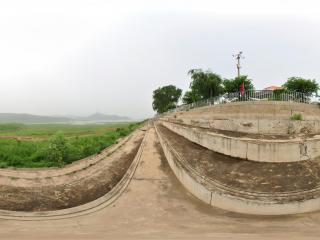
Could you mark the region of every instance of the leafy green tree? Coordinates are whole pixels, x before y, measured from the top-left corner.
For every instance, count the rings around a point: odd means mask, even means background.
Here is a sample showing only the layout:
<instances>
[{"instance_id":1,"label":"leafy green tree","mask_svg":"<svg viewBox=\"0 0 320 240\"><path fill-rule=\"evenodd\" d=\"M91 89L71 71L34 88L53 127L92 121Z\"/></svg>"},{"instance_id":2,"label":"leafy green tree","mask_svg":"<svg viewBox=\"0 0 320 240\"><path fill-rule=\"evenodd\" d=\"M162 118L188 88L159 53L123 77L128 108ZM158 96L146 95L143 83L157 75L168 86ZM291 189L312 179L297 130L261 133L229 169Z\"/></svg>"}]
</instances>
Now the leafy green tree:
<instances>
[{"instance_id":1,"label":"leafy green tree","mask_svg":"<svg viewBox=\"0 0 320 240\"><path fill-rule=\"evenodd\" d=\"M313 79L314 80L309 79L305 79L301 77L290 77L284 85L283 83L283 88L284 86L287 90L292 91L304 93L308 95L310 95L313 93L317 92L319 89L319 84Z\"/></svg>"},{"instance_id":2,"label":"leafy green tree","mask_svg":"<svg viewBox=\"0 0 320 240\"><path fill-rule=\"evenodd\" d=\"M193 99L194 100L206 99L220 95L223 91L222 82L222 78L217 74L210 71L211 70L204 71L201 69L193 69L188 72L189 75L191 75L192 80L190 84L190 89L191 93L187 93L187 96L184 98L187 100Z\"/></svg>"},{"instance_id":3,"label":"leafy green tree","mask_svg":"<svg viewBox=\"0 0 320 240\"><path fill-rule=\"evenodd\" d=\"M197 93L193 91L189 90L190 91L186 91L182 99L182 100L184 104L188 104L201 100L201 96Z\"/></svg>"},{"instance_id":4,"label":"leafy green tree","mask_svg":"<svg viewBox=\"0 0 320 240\"><path fill-rule=\"evenodd\" d=\"M162 113L167 111L176 107L182 93L182 90L172 85L167 85L169 86L160 87L157 89L153 91L153 101L152 105L154 110L158 113Z\"/></svg>"},{"instance_id":5,"label":"leafy green tree","mask_svg":"<svg viewBox=\"0 0 320 240\"><path fill-rule=\"evenodd\" d=\"M233 79L225 79L223 82L224 91L227 93L239 92L241 84L244 83L245 90L253 90L254 88L254 86L251 79L248 79L248 77L244 75L240 76Z\"/></svg>"}]
</instances>

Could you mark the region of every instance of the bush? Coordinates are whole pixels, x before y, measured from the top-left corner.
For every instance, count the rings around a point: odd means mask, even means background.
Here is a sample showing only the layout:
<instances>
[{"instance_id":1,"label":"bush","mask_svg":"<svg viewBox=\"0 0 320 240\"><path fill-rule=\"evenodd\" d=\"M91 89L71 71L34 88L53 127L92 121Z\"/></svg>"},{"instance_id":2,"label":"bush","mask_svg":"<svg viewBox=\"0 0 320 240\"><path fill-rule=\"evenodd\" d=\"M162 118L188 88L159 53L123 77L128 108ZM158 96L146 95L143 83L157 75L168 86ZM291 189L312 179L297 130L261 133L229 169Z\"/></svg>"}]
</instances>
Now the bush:
<instances>
[{"instance_id":1,"label":"bush","mask_svg":"<svg viewBox=\"0 0 320 240\"><path fill-rule=\"evenodd\" d=\"M119 135L120 137L124 137L124 136L128 135L129 132L130 131L124 128L117 128L116 131Z\"/></svg>"},{"instance_id":2,"label":"bush","mask_svg":"<svg viewBox=\"0 0 320 240\"><path fill-rule=\"evenodd\" d=\"M273 90L273 99L271 100L278 101L282 100L282 95L287 91L284 89L277 89Z\"/></svg>"},{"instance_id":3,"label":"bush","mask_svg":"<svg viewBox=\"0 0 320 240\"><path fill-rule=\"evenodd\" d=\"M6 162L0 162L0 168L6 168L8 166Z\"/></svg>"},{"instance_id":4,"label":"bush","mask_svg":"<svg viewBox=\"0 0 320 240\"><path fill-rule=\"evenodd\" d=\"M302 114L300 113L295 113L289 118L292 120L302 120Z\"/></svg>"},{"instance_id":5,"label":"bush","mask_svg":"<svg viewBox=\"0 0 320 240\"><path fill-rule=\"evenodd\" d=\"M68 145L63 134L64 133L58 132L49 139L49 143L45 153L46 153L46 156L45 156L48 161L57 163L58 166L63 166L68 157Z\"/></svg>"}]
</instances>

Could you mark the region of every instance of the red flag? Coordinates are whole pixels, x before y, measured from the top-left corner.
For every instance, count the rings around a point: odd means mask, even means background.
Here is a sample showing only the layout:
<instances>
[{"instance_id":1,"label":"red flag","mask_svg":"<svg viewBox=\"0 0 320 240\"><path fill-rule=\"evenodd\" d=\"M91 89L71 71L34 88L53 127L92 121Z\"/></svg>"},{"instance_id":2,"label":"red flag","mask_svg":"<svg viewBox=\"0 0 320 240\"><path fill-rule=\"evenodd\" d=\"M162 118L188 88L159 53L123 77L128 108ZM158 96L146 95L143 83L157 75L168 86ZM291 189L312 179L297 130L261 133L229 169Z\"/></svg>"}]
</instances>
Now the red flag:
<instances>
[{"instance_id":1,"label":"red flag","mask_svg":"<svg viewBox=\"0 0 320 240\"><path fill-rule=\"evenodd\" d=\"M240 93L243 97L245 90L244 81L240 86Z\"/></svg>"}]
</instances>

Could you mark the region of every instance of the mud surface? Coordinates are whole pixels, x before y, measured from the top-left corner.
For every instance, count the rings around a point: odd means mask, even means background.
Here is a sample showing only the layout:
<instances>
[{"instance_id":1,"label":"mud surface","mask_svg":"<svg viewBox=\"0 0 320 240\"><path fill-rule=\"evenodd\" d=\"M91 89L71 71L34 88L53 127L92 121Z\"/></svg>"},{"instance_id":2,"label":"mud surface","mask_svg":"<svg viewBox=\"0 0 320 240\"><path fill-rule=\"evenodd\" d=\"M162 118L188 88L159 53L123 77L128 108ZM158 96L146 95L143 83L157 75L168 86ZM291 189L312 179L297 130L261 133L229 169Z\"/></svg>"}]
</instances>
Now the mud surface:
<instances>
[{"instance_id":1,"label":"mud surface","mask_svg":"<svg viewBox=\"0 0 320 240\"><path fill-rule=\"evenodd\" d=\"M307 191L319 187L320 183L320 161L305 161L290 163L263 163L234 158L214 152L192 142L166 128L162 125L159 125L159 130L164 137L187 163L199 173L208 178L219 182L224 185L248 192L269 193L281 193Z\"/></svg>"},{"instance_id":2,"label":"mud surface","mask_svg":"<svg viewBox=\"0 0 320 240\"><path fill-rule=\"evenodd\" d=\"M139 148L142 141L142 136L135 140L136 141L126 143L130 147L126 146L120 148L117 153L111 155L109 158L101 161L109 161L108 165L102 167L92 175L92 173L88 174L84 177L75 177L73 181L67 181L63 184L40 187L30 186L32 187L22 187L16 186L0 185L0 209L6 210L25 211L43 211L64 209L77 206L94 200L102 196L108 192L119 182L130 166ZM82 169L81 171L86 171L86 169Z\"/></svg>"}]
</instances>

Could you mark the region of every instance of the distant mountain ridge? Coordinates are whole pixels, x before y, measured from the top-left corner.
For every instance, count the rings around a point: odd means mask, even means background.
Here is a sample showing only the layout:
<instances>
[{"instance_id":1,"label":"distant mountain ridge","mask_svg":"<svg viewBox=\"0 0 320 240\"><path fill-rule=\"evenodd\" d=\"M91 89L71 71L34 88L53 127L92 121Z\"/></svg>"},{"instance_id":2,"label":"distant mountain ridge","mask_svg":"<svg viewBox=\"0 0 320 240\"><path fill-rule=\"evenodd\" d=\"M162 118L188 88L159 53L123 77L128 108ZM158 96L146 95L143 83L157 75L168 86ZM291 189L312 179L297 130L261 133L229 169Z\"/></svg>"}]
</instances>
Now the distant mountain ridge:
<instances>
[{"instance_id":1,"label":"distant mountain ridge","mask_svg":"<svg viewBox=\"0 0 320 240\"><path fill-rule=\"evenodd\" d=\"M129 117L114 115L110 115L104 114L97 112L87 117L82 118L82 120L97 121L109 120L110 121L121 121L130 120L130 118Z\"/></svg>"},{"instance_id":2,"label":"distant mountain ridge","mask_svg":"<svg viewBox=\"0 0 320 240\"><path fill-rule=\"evenodd\" d=\"M114 121L115 122L128 121L132 120L128 117L115 115L109 115L97 112L91 115L83 117L77 116L50 116L36 115L24 113L0 113L0 123L16 122L17 123L69 123L77 121L100 122L110 122Z\"/></svg>"}]
</instances>

